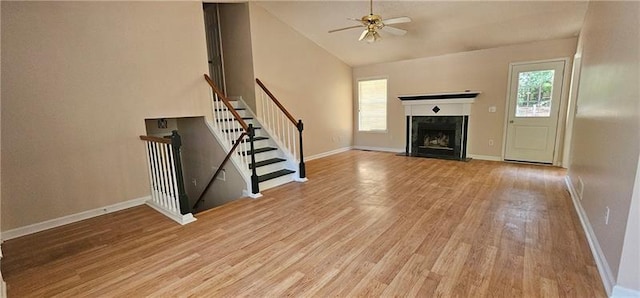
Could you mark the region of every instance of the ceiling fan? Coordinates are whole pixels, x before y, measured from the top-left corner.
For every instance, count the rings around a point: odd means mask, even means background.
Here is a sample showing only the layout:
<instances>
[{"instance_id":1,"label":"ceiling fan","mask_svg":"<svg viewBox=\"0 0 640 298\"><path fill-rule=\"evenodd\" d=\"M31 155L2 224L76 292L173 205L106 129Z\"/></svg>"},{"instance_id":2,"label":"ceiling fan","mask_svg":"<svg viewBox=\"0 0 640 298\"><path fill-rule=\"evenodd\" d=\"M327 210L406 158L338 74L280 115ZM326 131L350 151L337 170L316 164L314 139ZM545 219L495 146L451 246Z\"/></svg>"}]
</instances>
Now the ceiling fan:
<instances>
[{"instance_id":1,"label":"ceiling fan","mask_svg":"<svg viewBox=\"0 0 640 298\"><path fill-rule=\"evenodd\" d=\"M370 0L370 14L366 15L361 18L349 18L349 20L360 22L361 24L328 31L330 33L351 29L365 27L365 29L359 37L359 41L365 40L370 43L374 42L382 37L380 36L378 30L380 30L395 35L402 36L408 32L405 30L389 26L388 25L412 22L410 18L405 16L392 18L383 21L380 15L373 14L372 4L372 0Z\"/></svg>"}]
</instances>

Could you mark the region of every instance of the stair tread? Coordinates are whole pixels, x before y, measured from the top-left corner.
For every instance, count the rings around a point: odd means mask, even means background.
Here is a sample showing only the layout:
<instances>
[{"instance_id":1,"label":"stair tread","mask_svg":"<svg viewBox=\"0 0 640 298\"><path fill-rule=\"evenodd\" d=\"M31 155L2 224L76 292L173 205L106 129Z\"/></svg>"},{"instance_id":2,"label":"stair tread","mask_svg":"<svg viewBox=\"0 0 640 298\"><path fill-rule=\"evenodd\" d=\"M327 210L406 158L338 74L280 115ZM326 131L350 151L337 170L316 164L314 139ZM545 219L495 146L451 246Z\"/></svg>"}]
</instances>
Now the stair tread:
<instances>
[{"instance_id":1,"label":"stair tread","mask_svg":"<svg viewBox=\"0 0 640 298\"><path fill-rule=\"evenodd\" d=\"M286 161L286 159L278 158L271 158L273 159L268 159L263 161L257 162L256 163L256 167L260 167L268 165ZM251 169L252 167L250 164L249 168Z\"/></svg>"},{"instance_id":2,"label":"stair tread","mask_svg":"<svg viewBox=\"0 0 640 298\"><path fill-rule=\"evenodd\" d=\"M224 111L229 109L224 108L222 109L214 109L217 111ZM236 110L246 110L246 108L233 108Z\"/></svg>"},{"instance_id":3,"label":"stair tread","mask_svg":"<svg viewBox=\"0 0 640 298\"><path fill-rule=\"evenodd\" d=\"M286 169L282 169L274 172L259 176L258 179L259 182L264 182L268 180L274 179L282 176L294 173L296 172L291 170Z\"/></svg>"},{"instance_id":4,"label":"stair tread","mask_svg":"<svg viewBox=\"0 0 640 298\"><path fill-rule=\"evenodd\" d=\"M238 121L234 118L228 118L224 119L216 119L217 122L226 121L230 121L234 120ZM244 120L252 120L255 118L251 117L240 117Z\"/></svg>"},{"instance_id":5,"label":"stair tread","mask_svg":"<svg viewBox=\"0 0 640 298\"><path fill-rule=\"evenodd\" d=\"M223 129L224 132L238 131L242 131L245 129L240 128L236 128L234 129ZM261 127L254 127L254 131L255 130L261 129Z\"/></svg>"},{"instance_id":6,"label":"stair tread","mask_svg":"<svg viewBox=\"0 0 640 298\"><path fill-rule=\"evenodd\" d=\"M278 148L272 147L261 147L263 148L258 148L254 149L255 154L260 153L271 151L278 150ZM250 150L248 150L241 153L244 155L248 155L250 154Z\"/></svg>"}]
</instances>

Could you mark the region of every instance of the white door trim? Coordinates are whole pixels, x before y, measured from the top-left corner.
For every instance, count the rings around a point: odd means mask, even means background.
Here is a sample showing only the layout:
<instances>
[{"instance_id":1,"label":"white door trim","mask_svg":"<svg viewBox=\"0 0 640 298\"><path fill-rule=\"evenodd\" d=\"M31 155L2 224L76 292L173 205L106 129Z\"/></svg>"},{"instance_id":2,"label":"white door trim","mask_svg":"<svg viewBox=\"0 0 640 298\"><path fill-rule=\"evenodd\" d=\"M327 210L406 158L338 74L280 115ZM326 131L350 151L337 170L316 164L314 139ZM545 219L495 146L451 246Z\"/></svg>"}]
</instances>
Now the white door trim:
<instances>
[{"instance_id":1,"label":"white door trim","mask_svg":"<svg viewBox=\"0 0 640 298\"><path fill-rule=\"evenodd\" d=\"M569 84L567 81L570 76L570 71L567 70L573 65L570 64L571 60L567 57L562 58L557 58L540 60L524 61L513 62L509 63L508 81L507 83L505 95L505 108L503 124L502 150L501 155L501 160L505 160L507 142L507 132L510 110L509 112L510 95L512 79L512 74L514 66L530 64L554 62L565 62L565 67L562 80L563 84L560 93L560 100L558 124L556 126L556 137L554 150L553 163L554 166L561 166L560 154L558 154L561 150L560 145L561 147L560 140L564 140L564 129L565 125L564 120L566 116L567 106L566 99L567 97L566 90L568 90L565 85Z\"/></svg>"}]
</instances>

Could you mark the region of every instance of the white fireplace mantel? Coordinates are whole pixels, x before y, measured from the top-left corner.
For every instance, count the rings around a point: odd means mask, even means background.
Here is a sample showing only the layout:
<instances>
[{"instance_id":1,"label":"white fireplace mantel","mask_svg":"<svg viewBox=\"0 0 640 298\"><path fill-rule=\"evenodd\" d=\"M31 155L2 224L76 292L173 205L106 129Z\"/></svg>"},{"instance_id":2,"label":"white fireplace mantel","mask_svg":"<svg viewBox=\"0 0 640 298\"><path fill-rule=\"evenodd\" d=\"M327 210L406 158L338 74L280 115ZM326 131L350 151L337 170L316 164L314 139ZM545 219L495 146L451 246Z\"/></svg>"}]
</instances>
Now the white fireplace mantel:
<instances>
[{"instance_id":1,"label":"white fireplace mantel","mask_svg":"<svg viewBox=\"0 0 640 298\"><path fill-rule=\"evenodd\" d=\"M471 109L471 104L475 103L475 98L482 92L478 91L465 91L463 92L442 93L432 94L404 95L398 96L404 106L405 116L461 116L470 115Z\"/></svg>"}]
</instances>

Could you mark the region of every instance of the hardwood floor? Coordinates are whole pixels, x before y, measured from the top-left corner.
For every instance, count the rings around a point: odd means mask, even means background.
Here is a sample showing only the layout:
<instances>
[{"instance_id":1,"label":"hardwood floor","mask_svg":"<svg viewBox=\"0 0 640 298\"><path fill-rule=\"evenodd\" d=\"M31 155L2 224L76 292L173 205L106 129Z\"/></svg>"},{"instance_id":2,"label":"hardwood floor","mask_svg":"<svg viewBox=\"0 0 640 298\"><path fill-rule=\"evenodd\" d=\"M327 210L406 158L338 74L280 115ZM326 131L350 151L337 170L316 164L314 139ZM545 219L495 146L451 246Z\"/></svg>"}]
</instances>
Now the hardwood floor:
<instances>
[{"instance_id":1,"label":"hardwood floor","mask_svg":"<svg viewBox=\"0 0 640 298\"><path fill-rule=\"evenodd\" d=\"M574 297L606 297L587 243L563 181L565 172L559 168L480 161L461 162L396 156L390 153L350 151L307 163L308 182L290 184L264 192L264 197L256 200L244 199L198 214L196 223L180 226L146 206L141 206L4 242L2 267L10 297L43 296L75 297L80 296L337 296Z\"/></svg>"}]
</instances>

